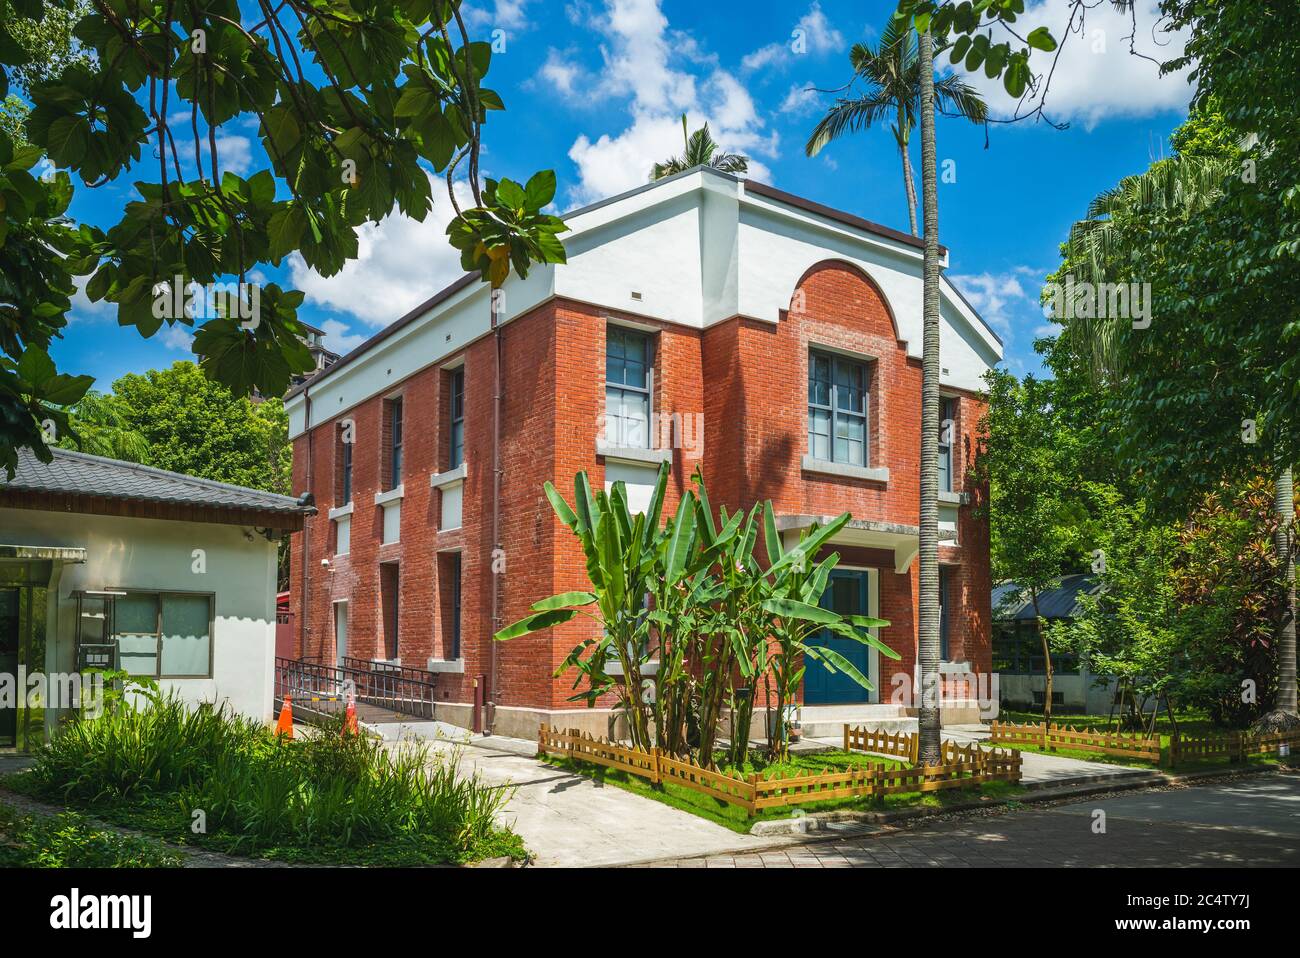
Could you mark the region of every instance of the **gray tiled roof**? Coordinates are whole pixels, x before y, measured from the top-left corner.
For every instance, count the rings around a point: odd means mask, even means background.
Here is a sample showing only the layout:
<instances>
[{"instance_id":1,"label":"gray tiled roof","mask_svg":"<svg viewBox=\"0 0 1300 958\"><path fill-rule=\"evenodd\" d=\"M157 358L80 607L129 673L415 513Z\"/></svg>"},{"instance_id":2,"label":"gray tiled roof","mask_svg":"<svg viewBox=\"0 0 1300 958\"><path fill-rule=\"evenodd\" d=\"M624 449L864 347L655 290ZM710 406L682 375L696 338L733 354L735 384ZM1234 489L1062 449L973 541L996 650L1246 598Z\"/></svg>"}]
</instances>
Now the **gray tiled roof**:
<instances>
[{"instance_id":1,"label":"gray tiled roof","mask_svg":"<svg viewBox=\"0 0 1300 958\"><path fill-rule=\"evenodd\" d=\"M1039 593L1039 612L1046 619L1073 618L1079 614L1079 595L1093 592L1099 586L1094 576L1086 574L1073 574L1061 578L1056 585ZM993 621L1031 620L1035 618L1032 601L1017 583L1008 581L996 585L992 591Z\"/></svg>"},{"instance_id":2,"label":"gray tiled roof","mask_svg":"<svg viewBox=\"0 0 1300 958\"><path fill-rule=\"evenodd\" d=\"M19 449L17 471L11 480L0 467L0 492L8 490L100 497L104 498L292 514L306 514L315 510L291 497L194 477L141 465L62 449L53 448L53 462L43 463L28 449Z\"/></svg>"}]
</instances>

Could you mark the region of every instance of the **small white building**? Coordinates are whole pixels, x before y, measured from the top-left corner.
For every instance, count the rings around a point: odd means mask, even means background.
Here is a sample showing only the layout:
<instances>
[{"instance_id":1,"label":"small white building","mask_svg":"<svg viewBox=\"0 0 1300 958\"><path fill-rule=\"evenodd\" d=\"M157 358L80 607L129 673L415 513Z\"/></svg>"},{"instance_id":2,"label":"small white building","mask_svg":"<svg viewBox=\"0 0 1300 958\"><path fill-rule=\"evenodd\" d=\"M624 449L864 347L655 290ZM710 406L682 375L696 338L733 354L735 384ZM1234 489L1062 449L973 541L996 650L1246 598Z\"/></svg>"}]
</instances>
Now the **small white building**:
<instances>
[{"instance_id":1,"label":"small white building","mask_svg":"<svg viewBox=\"0 0 1300 958\"><path fill-rule=\"evenodd\" d=\"M212 702L257 719L271 718L274 674L278 542L282 531L297 531L314 508L308 501L55 448L53 462L43 463L29 450L19 451L17 473L9 479L0 468L0 748L29 746L47 736L68 706L58 694L83 668L113 668L157 679L164 694L172 690L189 702Z\"/></svg>"}]
</instances>

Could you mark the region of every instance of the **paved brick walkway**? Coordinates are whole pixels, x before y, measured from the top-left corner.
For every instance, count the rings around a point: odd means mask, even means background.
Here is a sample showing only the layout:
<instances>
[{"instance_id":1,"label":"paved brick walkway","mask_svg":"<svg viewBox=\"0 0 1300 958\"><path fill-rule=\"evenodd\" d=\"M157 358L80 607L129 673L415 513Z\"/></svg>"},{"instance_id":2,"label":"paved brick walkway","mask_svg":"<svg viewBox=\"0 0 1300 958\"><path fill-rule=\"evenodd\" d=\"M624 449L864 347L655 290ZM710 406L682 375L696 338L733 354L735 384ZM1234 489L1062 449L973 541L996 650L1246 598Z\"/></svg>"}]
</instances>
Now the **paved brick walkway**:
<instances>
[{"instance_id":1,"label":"paved brick walkway","mask_svg":"<svg viewBox=\"0 0 1300 958\"><path fill-rule=\"evenodd\" d=\"M656 867L1010 867L1033 866L1080 867L1275 867L1300 865L1300 777L1264 776L1224 784L1145 791L1053 807L1012 809L954 820L937 821L850 840L815 842L755 854L700 857L655 863ZM1093 833L1094 812L1099 808L1106 813L1104 834Z\"/></svg>"}]
</instances>

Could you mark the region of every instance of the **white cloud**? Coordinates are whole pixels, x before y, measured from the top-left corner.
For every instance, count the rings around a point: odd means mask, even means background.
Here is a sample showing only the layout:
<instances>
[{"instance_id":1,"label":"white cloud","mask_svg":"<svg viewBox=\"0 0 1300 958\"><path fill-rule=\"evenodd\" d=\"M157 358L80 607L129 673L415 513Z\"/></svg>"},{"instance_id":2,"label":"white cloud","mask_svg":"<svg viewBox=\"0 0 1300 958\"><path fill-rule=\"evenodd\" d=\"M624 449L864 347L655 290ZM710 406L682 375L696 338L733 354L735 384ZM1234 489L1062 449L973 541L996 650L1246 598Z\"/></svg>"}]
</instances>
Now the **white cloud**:
<instances>
[{"instance_id":1,"label":"white cloud","mask_svg":"<svg viewBox=\"0 0 1300 958\"><path fill-rule=\"evenodd\" d=\"M505 30L525 30L531 25L526 14L526 8L530 0L495 0L492 4L483 3L463 6L462 12L468 26L474 28L499 28Z\"/></svg>"},{"instance_id":2,"label":"white cloud","mask_svg":"<svg viewBox=\"0 0 1300 958\"><path fill-rule=\"evenodd\" d=\"M193 335L188 327L180 323L165 325L159 331L160 340L166 347L188 353L192 351Z\"/></svg>"},{"instance_id":3,"label":"white cloud","mask_svg":"<svg viewBox=\"0 0 1300 958\"><path fill-rule=\"evenodd\" d=\"M576 83L584 75L581 66L569 59L566 55L552 47L548 52L547 58L539 73L540 79L567 98L574 96Z\"/></svg>"},{"instance_id":4,"label":"white cloud","mask_svg":"<svg viewBox=\"0 0 1300 958\"><path fill-rule=\"evenodd\" d=\"M788 65L793 57L808 54L818 55L841 50L845 43L841 33L833 27L820 7L818 0L814 0L809 9L797 23L786 41L779 43L771 43L748 54L742 61L743 68L750 71Z\"/></svg>"},{"instance_id":5,"label":"white cloud","mask_svg":"<svg viewBox=\"0 0 1300 958\"><path fill-rule=\"evenodd\" d=\"M289 261L293 285L305 293L307 301L320 307L347 313L374 327L384 327L427 299L432 293L462 276L458 253L447 243L446 226L454 215L446 190L445 179L430 177L434 206L422 223L394 212L380 222L363 224L359 230L358 256L332 277L323 277L308 266L298 253L291 254ZM472 202L465 184L457 182L457 199L464 206Z\"/></svg>"},{"instance_id":6,"label":"white cloud","mask_svg":"<svg viewBox=\"0 0 1300 958\"><path fill-rule=\"evenodd\" d=\"M90 275L78 278L83 283L77 287L71 298L71 307L67 315L67 319L70 325L78 323L100 323L116 319L117 306L104 300L93 302L89 300L84 291L84 283L89 281Z\"/></svg>"},{"instance_id":7,"label":"white cloud","mask_svg":"<svg viewBox=\"0 0 1300 958\"><path fill-rule=\"evenodd\" d=\"M1169 110L1185 110L1193 92L1185 71L1160 77L1158 64L1130 52L1130 35L1134 33L1132 15L1103 3L1089 10L1068 37L1066 33L1067 16L1074 5L1046 0L1030 4L1016 24L1046 25L1063 48L1047 93L1045 115L1055 121L1078 120L1089 130L1108 117L1139 117ZM1132 42L1135 50L1160 62L1182 55L1185 39L1181 34L1152 33L1152 25L1161 20L1158 0L1136 0L1137 31ZM988 80L981 69L963 76L983 94L997 117L1014 115L1018 103L1007 94L1000 79ZM1031 57L1031 68L1046 77L1054 55L1035 50ZM1031 91L1018 109L1022 116L1039 104ZM947 65L947 57L940 57L941 64ZM1008 37L1015 49L1020 44Z\"/></svg>"},{"instance_id":8,"label":"white cloud","mask_svg":"<svg viewBox=\"0 0 1300 958\"><path fill-rule=\"evenodd\" d=\"M247 137L230 134L220 134L216 139L218 161L221 171L229 171L241 176L248 172L252 165L251 141Z\"/></svg>"},{"instance_id":9,"label":"white cloud","mask_svg":"<svg viewBox=\"0 0 1300 958\"><path fill-rule=\"evenodd\" d=\"M349 352L365 341L367 337L361 333L351 333L348 325L336 319L328 319L321 323L320 327L325 335L325 344L329 350L342 354Z\"/></svg>"},{"instance_id":10,"label":"white cloud","mask_svg":"<svg viewBox=\"0 0 1300 958\"><path fill-rule=\"evenodd\" d=\"M950 279L982 317L1003 334L1011 332L1015 317L1033 313L1041 321L1042 316L1037 297L1044 272L1028 266L1017 266L1008 271L948 275Z\"/></svg>"},{"instance_id":11,"label":"white cloud","mask_svg":"<svg viewBox=\"0 0 1300 958\"><path fill-rule=\"evenodd\" d=\"M820 96L810 83L805 82L792 85L778 108L781 113L796 117L807 116L817 112L821 106Z\"/></svg>"},{"instance_id":12,"label":"white cloud","mask_svg":"<svg viewBox=\"0 0 1300 958\"><path fill-rule=\"evenodd\" d=\"M575 203L589 202L631 189L646 182L652 163L682 152L681 114L686 113L691 130L706 122L722 150L751 155L749 175L767 179L770 170L752 155L776 156L778 134L765 132L752 97L732 73L717 66L715 58L705 53L690 36L671 29L658 0L606 0L604 14L596 15L586 8L587 20L602 36L603 68L584 91L574 86L575 94L593 101L610 97L627 99L631 122L620 134L580 135L568 153L578 168L580 182L568 197Z\"/></svg>"}]
</instances>

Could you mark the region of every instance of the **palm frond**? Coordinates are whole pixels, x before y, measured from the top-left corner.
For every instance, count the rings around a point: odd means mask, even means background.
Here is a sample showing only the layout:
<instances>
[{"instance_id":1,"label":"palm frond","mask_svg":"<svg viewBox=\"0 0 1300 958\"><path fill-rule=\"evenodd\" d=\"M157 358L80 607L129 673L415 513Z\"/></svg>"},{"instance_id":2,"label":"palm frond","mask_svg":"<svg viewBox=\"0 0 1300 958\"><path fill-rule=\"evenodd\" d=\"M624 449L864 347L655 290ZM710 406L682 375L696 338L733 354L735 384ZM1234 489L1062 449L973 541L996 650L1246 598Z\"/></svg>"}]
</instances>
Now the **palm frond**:
<instances>
[{"instance_id":1,"label":"palm frond","mask_svg":"<svg viewBox=\"0 0 1300 958\"><path fill-rule=\"evenodd\" d=\"M827 111L814 128L805 146L805 154L810 157L817 155L826 145L849 132L854 132L872 125L893 108L893 104L878 95L871 94L850 99L840 97Z\"/></svg>"}]
</instances>

